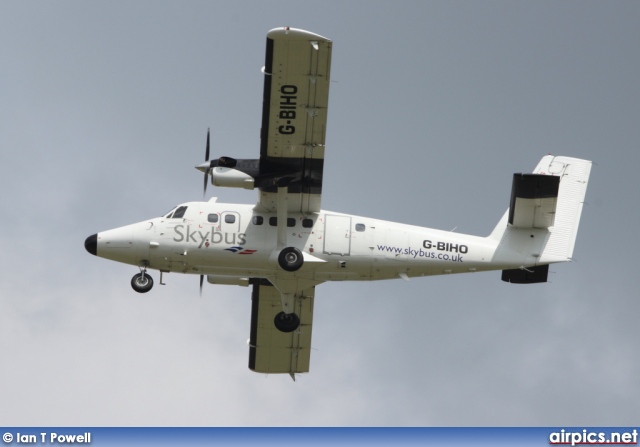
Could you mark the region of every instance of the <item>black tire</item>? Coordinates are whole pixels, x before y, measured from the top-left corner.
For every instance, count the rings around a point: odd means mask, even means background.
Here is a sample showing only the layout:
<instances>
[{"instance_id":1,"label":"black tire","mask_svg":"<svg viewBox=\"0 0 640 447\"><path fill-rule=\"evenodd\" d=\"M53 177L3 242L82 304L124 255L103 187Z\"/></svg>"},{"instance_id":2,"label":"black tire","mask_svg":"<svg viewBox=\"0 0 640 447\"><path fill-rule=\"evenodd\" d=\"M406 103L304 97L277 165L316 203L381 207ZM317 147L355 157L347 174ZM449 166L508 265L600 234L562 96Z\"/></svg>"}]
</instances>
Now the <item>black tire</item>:
<instances>
[{"instance_id":1,"label":"black tire","mask_svg":"<svg viewBox=\"0 0 640 447\"><path fill-rule=\"evenodd\" d=\"M281 311L275 316L274 321L275 326L279 331L287 333L295 331L300 325L300 320L298 316L294 313L286 314Z\"/></svg>"},{"instance_id":2,"label":"black tire","mask_svg":"<svg viewBox=\"0 0 640 447\"><path fill-rule=\"evenodd\" d=\"M153 280L151 276L147 274L137 273L139 274L134 275L131 281L131 285L134 290L139 293L145 293L149 291L153 286Z\"/></svg>"},{"instance_id":3,"label":"black tire","mask_svg":"<svg viewBox=\"0 0 640 447\"><path fill-rule=\"evenodd\" d=\"M292 247L287 247L282 250L278 256L278 262L280 266L283 270L291 272L296 271L302 267L304 261L302 252L298 248Z\"/></svg>"}]
</instances>

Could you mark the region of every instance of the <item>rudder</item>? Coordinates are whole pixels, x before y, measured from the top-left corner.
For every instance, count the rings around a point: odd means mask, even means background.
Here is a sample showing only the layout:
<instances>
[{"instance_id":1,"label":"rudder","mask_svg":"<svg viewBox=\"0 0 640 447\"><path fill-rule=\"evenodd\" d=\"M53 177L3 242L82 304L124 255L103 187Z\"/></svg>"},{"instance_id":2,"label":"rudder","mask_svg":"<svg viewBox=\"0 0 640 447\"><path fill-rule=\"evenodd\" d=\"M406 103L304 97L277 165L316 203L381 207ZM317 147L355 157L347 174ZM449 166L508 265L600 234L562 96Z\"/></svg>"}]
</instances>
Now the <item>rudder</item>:
<instances>
[{"instance_id":1,"label":"rudder","mask_svg":"<svg viewBox=\"0 0 640 447\"><path fill-rule=\"evenodd\" d=\"M560 180L557 205L554 225L549 228L550 235L540 259L539 263L546 263L570 261L573 253L590 173L592 161L568 157L547 155L543 158L533 173L559 176Z\"/></svg>"}]
</instances>

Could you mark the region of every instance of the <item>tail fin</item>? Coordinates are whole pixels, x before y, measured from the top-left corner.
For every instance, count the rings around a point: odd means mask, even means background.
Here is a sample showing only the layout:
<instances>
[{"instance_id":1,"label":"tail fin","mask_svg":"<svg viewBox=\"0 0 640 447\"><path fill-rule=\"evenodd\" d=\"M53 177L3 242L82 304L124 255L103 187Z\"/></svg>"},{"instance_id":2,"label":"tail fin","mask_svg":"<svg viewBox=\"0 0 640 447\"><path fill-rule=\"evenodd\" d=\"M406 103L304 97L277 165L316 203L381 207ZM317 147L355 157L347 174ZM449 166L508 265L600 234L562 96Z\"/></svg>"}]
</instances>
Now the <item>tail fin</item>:
<instances>
[{"instance_id":1,"label":"tail fin","mask_svg":"<svg viewBox=\"0 0 640 447\"><path fill-rule=\"evenodd\" d=\"M509 282L523 283L546 282L549 263L570 261L572 257L591 168L591 161L567 157L549 155L542 158L532 174L514 174L510 207L489 237L499 242L493 261L519 267L515 269L503 270L502 280Z\"/></svg>"}]
</instances>

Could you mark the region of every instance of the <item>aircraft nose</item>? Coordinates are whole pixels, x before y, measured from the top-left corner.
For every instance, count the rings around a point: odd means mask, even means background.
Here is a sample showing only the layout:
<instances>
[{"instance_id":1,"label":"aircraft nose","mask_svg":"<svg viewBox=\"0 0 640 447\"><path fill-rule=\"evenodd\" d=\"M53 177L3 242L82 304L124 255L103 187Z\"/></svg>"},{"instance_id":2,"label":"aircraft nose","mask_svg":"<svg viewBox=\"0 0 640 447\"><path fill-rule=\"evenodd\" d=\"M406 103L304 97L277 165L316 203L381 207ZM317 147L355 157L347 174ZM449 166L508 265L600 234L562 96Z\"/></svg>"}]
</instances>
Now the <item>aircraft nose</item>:
<instances>
[{"instance_id":1,"label":"aircraft nose","mask_svg":"<svg viewBox=\"0 0 640 447\"><path fill-rule=\"evenodd\" d=\"M85 248L89 253L93 255L97 255L97 234L94 234L90 236L85 240Z\"/></svg>"}]
</instances>

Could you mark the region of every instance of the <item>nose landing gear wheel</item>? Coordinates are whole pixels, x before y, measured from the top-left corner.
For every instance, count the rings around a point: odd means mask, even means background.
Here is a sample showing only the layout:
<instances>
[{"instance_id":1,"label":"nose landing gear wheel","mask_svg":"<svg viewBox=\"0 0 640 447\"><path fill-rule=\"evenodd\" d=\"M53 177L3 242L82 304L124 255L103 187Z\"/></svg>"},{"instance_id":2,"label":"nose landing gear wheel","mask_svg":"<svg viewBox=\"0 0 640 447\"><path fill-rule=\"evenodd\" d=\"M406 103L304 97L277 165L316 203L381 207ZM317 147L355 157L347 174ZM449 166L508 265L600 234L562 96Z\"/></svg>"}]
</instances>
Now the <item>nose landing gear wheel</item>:
<instances>
[{"instance_id":1,"label":"nose landing gear wheel","mask_svg":"<svg viewBox=\"0 0 640 447\"><path fill-rule=\"evenodd\" d=\"M297 248L293 247L287 247L282 250L278 256L278 263L282 269L291 272L296 271L302 267L303 261L303 255L301 251Z\"/></svg>"},{"instance_id":2,"label":"nose landing gear wheel","mask_svg":"<svg viewBox=\"0 0 640 447\"><path fill-rule=\"evenodd\" d=\"M153 286L153 280L151 276L145 273L139 273L134 275L131 281L131 285L134 290L139 293L145 293L149 291Z\"/></svg>"},{"instance_id":3,"label":"nose landing gear wheel","mask_svg":"<svg viewBox=\"0 0 640 447\"><path fill-rule=\"evenodd\" d=\"M298 316L294 313L286 314L281 311L275 316L274 321L275 326L279 331L287 333L295 331L300 325L300 320Z\"/></svg>"}]
</instances>

